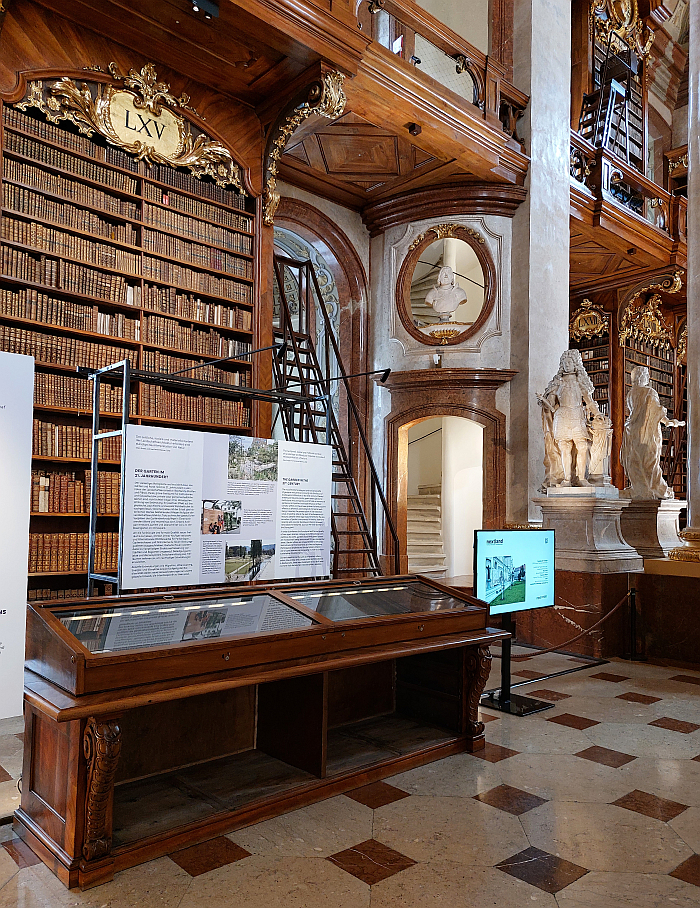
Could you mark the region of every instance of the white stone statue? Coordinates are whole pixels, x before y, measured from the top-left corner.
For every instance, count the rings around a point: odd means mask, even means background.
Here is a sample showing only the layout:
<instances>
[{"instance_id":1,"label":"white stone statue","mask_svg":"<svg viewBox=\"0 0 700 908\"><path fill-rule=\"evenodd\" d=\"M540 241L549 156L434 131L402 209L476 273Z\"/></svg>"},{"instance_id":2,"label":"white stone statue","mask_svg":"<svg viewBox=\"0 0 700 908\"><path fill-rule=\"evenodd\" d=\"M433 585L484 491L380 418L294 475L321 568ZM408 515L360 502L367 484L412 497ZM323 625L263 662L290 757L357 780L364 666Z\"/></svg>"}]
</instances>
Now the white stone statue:
<instances>
[{"instance_id":1,"label":"white stone statue","mask_svg":"<svg viewBox=\"0 0 700 908\"><path fill-rule=\"evenodd\" d=\"M449 266L442 266L438 275L438 281L426 296L425 303L432 308L439 318L440 322L448 322L459 305L467 300L467 294L456 281L453 269Z\"/></svg>"},{"instance_id":2,"label":"white stone statue","mask_svg":"<svg viewBox=\"0 0 700 908\"><path fill-rule=\"evenodd\" d=\"M611 485L610 464L610 457L612 442L613 428L611 419L601 413L593 416L590 427L592 437L588 473L589 480L596 484Z\"/></svg>"},{"instance_id":3,"label":"white stone statue","mask_svg":"<svg viewBox=\"0 0 700 908\"><path fill-rule=\"evenodd\" d=\"M591 421L597 420L596 428L599 438L607 431L607 425L599 420L605 420L593 398L594 387L584 367L579 350L567 350L561 356L559 369L542 395L537 396L543 411L543 428L545 439L545 480L543 488L554 487L589 486L589 458L592 442Z\"/></svg>"},{"instance_id":4,"label":"white stone statue","mask_svg":"<svg viewBox=\"0 0 700 908\"><path fill-rule=\"evenodd\" d=\"M668 418L666 409L661 405L658 394L649 384L649 369L645 366L634 366L631 372L632 385L627 397L627 416L624 426L620 458L630 486L621 495L634 499L670 499L674 497L673 489L669 488L663 477L660 465L662 446L661 426L684 426L685 422Z\"/></svg>"}]
</instances>

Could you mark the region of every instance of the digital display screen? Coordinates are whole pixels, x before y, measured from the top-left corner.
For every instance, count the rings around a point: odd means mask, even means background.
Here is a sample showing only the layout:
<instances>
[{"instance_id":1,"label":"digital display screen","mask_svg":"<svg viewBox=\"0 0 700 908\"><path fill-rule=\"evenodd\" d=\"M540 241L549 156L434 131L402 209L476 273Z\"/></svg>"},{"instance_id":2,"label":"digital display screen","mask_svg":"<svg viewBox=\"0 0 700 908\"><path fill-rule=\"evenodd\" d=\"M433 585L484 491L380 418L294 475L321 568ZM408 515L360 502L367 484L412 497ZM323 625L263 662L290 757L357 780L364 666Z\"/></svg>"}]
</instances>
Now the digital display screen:
<instances>
[{"instance_id":1,"label":"digital display screen","mask_svg":"<svg viewBox=\"0 0 700 908\"><path fill-rule=\"evenodd\" d=\"M476 530L474 552L474 596L490 605L490 614L495 615L554 605L554 530Z\"/></svg>"}]
</instances>

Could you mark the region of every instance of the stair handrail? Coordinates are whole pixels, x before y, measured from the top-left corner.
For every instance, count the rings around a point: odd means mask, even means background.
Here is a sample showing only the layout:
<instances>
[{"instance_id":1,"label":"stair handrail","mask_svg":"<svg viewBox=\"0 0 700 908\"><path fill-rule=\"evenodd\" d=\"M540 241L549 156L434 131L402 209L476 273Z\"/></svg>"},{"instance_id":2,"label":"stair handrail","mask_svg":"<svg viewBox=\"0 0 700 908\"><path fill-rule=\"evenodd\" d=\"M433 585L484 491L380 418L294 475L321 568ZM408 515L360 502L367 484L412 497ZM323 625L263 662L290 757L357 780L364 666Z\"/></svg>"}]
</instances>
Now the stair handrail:
<instances>
[{"instance_id":1,"label":"stair handrail","mask_svg":"<svg viewBox=\"0 0 700 908\"><path fill-rule=\"evenodd\" d=\"M400 574L400 548L398 535L371 452L359 411L355 403L333 328L327 312L313 266L310 261L300 262L284 256L275 255L275 262L279 264L276 270L279 283L280 279L279 265L297 269L306 271L307 287L309 280L313 287L319 304L316 309L321 312L324 326L324 343L330 342L338 368L338 379L345 389L349 406L369 469L371 482L370 497L374 513L375 506L375 491L380 500L386 525L393 543L393 557L395 574ZM323 392L330 396L330 383L327 379L322 381ZM376 524L373 519L374 542L376 547ZM289 310L285 304L285 316L290 317ZM307 314L307 328L311 325ZM284 288L280 282L281 296ZM300 289L300 307L301 305L301 287Z\"/></svg>"}]
</instances>

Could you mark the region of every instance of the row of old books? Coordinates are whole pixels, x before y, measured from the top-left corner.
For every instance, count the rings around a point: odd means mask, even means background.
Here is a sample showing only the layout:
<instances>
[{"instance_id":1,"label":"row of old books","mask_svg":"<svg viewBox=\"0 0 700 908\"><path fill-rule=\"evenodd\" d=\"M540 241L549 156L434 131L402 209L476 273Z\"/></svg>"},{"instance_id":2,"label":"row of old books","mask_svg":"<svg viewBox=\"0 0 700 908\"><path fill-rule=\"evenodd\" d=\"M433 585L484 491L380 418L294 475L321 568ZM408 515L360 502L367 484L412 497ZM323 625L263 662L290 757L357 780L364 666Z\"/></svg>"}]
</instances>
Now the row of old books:
<instances>
[{"instance_id":1,"label":"row of old books","mask_svg":"<svg viewBox=\"0 0 700 908\"><path fill-rule=\"evenodd\" d=\"M178 292L176 288L145 284L143 290L143 307L150 310L178 317L183 319L204 322L231 328L248 331L252 330L252 310L236 307L232 307L206 301L193 294Z\"/></svg>"},{"instance_id":2,"label":"row of old books","mask_svg":"<svg viewBox=\"0 0 700 908\"><path fill-rule=\"evenodd\" d=\"M4 156L3 164L4 183L8 180L31 187L35 187L43 192L57 196L68 201L97 208L103 211L129 218L139 219L139 203L133 202L62 175L52 173L23 161L16 161Z\"/></svg>"},{"instance_id":3,"label":"row of old books","mask_svg":"<svg viewBox=\"0 0 700 908\"><path fill-rule=\"evenodd\" d=\"M182 377L187 378L201 379L227 385L246 387L250 386L250 373L246 371L230 371L213 366L196 359L187 359L167 354L157 350L145 349L143 353L143 369L146 371L169 374L183 370L188 370Z\"/></svg>"},{"instance_id":4,"label":"row of old books","mask_svg":"<svg viewBox=\"0 0 700 908\"><path fill-rule=\"evenodd\" d=\"M223 336L214 329L202 329L181 324L177 321L156 315L143 317L143 338L144 342L216 357L239 356L249 352L253 348L249 342Z\"/></svg>"},{"instance_id":5,"label":"row of old books","mask_svg":"<svg viewBox=\"0 0 700 908\"><path fill-rule=\"evenodd\" d=\"M127 317L122 313L105 312L98 310L94 310L94 327L91 329L97 333L115 337L128 339L136 341L140 341L140 320Z\"/></svg>"},{"instance_id":6,"label":"row of old books","mask_svg":"<svg viewBox=\"0 0 700 908\"><path fill-rule=\"evenodd\" d=\"M86 572L88 568L89 533L58 533L30 533L29 556L29 573L43 573ZM95 568L97 572L117 570L119 538L119 534L115 532L101 532L96 534L96 547Z\"/></svg>"},{"instance_id":7,"label":"row of old books","mask_svg":"<svg viewBox=\"0 0 700 908\"><path fill-rule=\"evenodd\" d=\"M4 207L13 211L30 215L34 217L50 221L58 225L90 233L97 236L132 245L138 244L137 230L131 223L109 220L88 209L50 198L42 194L7 182L3 187Z\"/></svg>"},{"instance_id":8,"label":"row of old books","mask_svg":"<svg viewBox=\"0 0 700 908\"><path fill-rule=\"evenodd\" d=\"M92 445L92 431L89 427L66 424L58 424L34 418L33 426L32 451L34 455L42 457L67 458L85 460L90 460ZM121 456L121 436L115 436L101 440L99 455L101 460L110 461L118 461Z\"/></svg>"},{"instance_id":9,"label":"row of old books","mask_svg":"<svg viewBox=\"0 0 700 908\"><path fill-rule=\"evenodd\" d=\"M176 211L154 206L145 201L142 206L144 223L153 225L161 229L172 231L194 239L212 243L229 249L234 252L252 254L252 237L234 230L182 215ZM246 219L240 219L242 223L241 229L250 229Z\"/></svg>"},{"instance_id":10,"label":"row of old books","mask_svg":"<svg viewBox=\"0 0 700 908\"><path fill-rule=\"evenodd\" d=\"M5 216L2 220L2 236L6 240L49 252L54 255L71 258L100 267L122 271L136 275L140 274L140 255L128 251L120 247L98 242L36 222Z\"/></svg>"},{"instance_id":11,"label":"row of old books","mask_svg":"<svg viewBox=\"0 0 700 908\"><path fill-rule=\"evenodd\" d=\"M138 187L137 180L124 173L89 161L40 142L28 136L7 131L5 135L5 149L16 154L51 167L61 172L72 174L120 191L136 195Z\"/></svg>"},{"instance_id":12,"label":"row of old books","mask_svg":"<svg viewBox=\"0 0 700 908\"><path fill-rule=\"evenodd\" d=\"M144 198L164 206L174 208L181 212L219 224L236 229L249 231L251 227L250 219L229 209L205 202L189 196L185 196L171 190L165 190L153 184L144 181L143 188Z\"/></svg>"},{"instance_id":13,"label":"row of old books","mask_svg":"<svg viewBox=\"0 0 700 908\"><path fill-rule=\"evenodd\" d=\"M178 189L184 190L198 196L205 197L221 205L225 205L235 209L244 210L245 206L245 197L232 190L223 189L212 182L200 179L189 173L179 169L175 169L169 166L156 164L152 166L148 175L154 179Z\"/></svg>"},{"instance_id":14,"label":"row of old books","mask_svg":"<svg viewBox=\"0 0 700 908\"><path fill-rule=\"evenodd\" d=\"M119 472L113 471L99 471L98 475L97 492L97 514L118 514L120 510L120 498L121 476ZM85 511L88 512L90 507L91 484L92 470L85 470Z\"/></svg>"},{"instance_id":15,"label":"row of old books","mask_svg":"<svg viewBox=\"0 0 700 908\"><path fill-rule=\"evenodd\" d=\"M2 246L0 263L3 274L29 283L40 284L57 289L128 305L138 305L140 298L140 287L133 287L119 274L97 271L89 267L43 254L33 254L8 246Z\"/></svg>"},{"instance_id":16,"label":"row of old books","mask_svg":"<svg viewBox=\"0 0 700 908\"><path fill-rule=\"evenodd\" d=\"M59 472L49 473L33 470L31 476L31 513L85 513L85 488L84 481L78 478L75 473L69 473Z\"/></svg>"},{"instance_id":17,"label":"row of old books","mask_svg":"<svg viewBox=\"0 0 700 908\"><path fill-rule=\"evenodd\" d=\"M110 165L140 173L142 168L137 158L109 145L100 145L88 138L77 134L64 126L59 126L6 105L3 109L3 122L11 129L33 134L41 139L61 146L66 149L104 162Z\"/></svg>"},{"instance_id":18,"label":"row of old books","mask_svg":"<svg viewBox=\"0 0 700 908\"><path fill-rule=\"evenodd\" d=\"M83 598L87 598L87 587L81 588L63 588L59 589L51 588L43 588L29 589L27 592L27 598L29 602L49 600L65 600ZM105 590L104 595L113 595L113 584L105 584Z\"/></svg>"},{"instance_id":19,"label":"row of old books","mask_svg":"<svg viewBox=\"0 0 700 908\"><path fill-rule=\"evenodd\" d=\"M155 253L190 262L197 267L205 269L211 269L238 276L243 276L250 279L252 275L252 263L247 259L242 259L213 246L203 245L184 239L180 239L169 234L143 229L143 247Z\"/></svg>"},{"instance_id":20,"label":"row of old books","mask_svg":"<svg viewBox=\"0 0 700 908\"><path fill-rule=\"evenodd\" d=\"M63 335L53 335L42 332L0 324L0 349L8 352L34 356L40 363L73 366L85 366L91 368L100 368L129 358L135 366L135 352L126 348L86 341Z\"/></svg>"},{"instance_id":21,"label":"row of old books","mask_svg":"<svg viewBox=\"0 0 700 908\"><path fill-rule=\"evenodd\" d=\"M142 264L143 276L159 282L176 285L182 288L195 291L219 298L249 303L252 301L251 287L225 278L219 278L205 271L194 271L189 268L144 254Z\"/></svg>"},{"instance_id":22,"label":"row of old books","mask_svg":"<svg viewBox=\"0 0 700 908\"><path fill-rule=\"evenodd\" d=\"M37 407L54 407L74 409L90 413L93 403L93 383L75 375L48 373L36 371L35 375L34 402ZM118 385L112 385L100 382L100 412L120 414L122 407L122 388ZM130 403L130 414L137 414L137 395L132 391Z\"/></svg>"},{"instance_id":23,"label":"row of old books","mask_svg":"<svg viewBox=\"0 0 700 908\"><path fill-rule=\"evenodd\" d=\"M141 411L143 415L178 421L203 423L233 427L246 427L250 425L250 412L247 404L241 401L232 401L209 397L171 392L154 385L141 385Z\"/></svg>"}]
</instances>

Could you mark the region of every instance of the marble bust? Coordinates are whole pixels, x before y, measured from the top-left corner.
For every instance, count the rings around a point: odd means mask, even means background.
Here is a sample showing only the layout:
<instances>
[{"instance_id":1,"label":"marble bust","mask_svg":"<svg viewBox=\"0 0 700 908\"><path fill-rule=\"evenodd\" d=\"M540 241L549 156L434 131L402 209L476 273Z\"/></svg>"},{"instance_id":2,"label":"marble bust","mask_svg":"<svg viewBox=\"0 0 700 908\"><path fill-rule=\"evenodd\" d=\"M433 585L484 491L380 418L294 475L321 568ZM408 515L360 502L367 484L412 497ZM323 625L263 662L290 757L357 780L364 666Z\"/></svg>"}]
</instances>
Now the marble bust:
<instances>
[{"instance_id":1,"label":"marble bust","mask_svg":"<svg viewBox=\"0 0 700 908\"><path fill-rule=\"evenodd\" d=\"M594 387L584 367L579 350L567 350L562 354L558 371L542 395L537 395L542 411L542 419L545 444L545 478L543 489L554 487L588 486L592 484L589 479L591 450L595 440L595 466L596 478L604 480L606 469L605 458L611 426L610 420L601 413L593 397Z\"/></svg>"},{"instance_id":2,"label":"marble bust","mask_svg":"<svg viewBox=\"0 0 700 908\"><path fill-rule=\"evenodd\" d=\"M667 418L667 410L661 405L658 394L650 385L649 369L645 366L635 366L631 372L632 385L627 397L627 415L624 426L620 457L629 485L621 495L634 499L670 499L674 497L673 489L669 488L663 477L660 465L662 446L661 426L684 426L685 422Z\"/></svg>"},{"instance_id":3,"label":"marble bust","mask_svg":"<svg viewBox=\"0 0 700 908\"><path fill-rule=\"evenodd\" d=\"M456 281L453 269L449 266L440 267L437 284L426 294L425 303L432 308L439 318L440 322L448 322L459 305L467 300L467 294Z\"/></svg>"}]
</instances>

